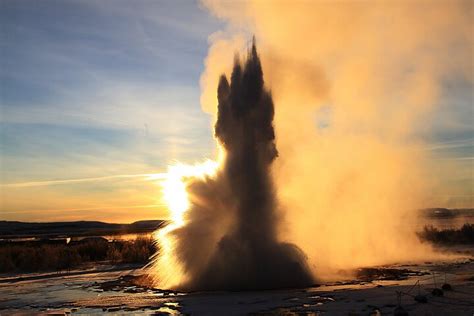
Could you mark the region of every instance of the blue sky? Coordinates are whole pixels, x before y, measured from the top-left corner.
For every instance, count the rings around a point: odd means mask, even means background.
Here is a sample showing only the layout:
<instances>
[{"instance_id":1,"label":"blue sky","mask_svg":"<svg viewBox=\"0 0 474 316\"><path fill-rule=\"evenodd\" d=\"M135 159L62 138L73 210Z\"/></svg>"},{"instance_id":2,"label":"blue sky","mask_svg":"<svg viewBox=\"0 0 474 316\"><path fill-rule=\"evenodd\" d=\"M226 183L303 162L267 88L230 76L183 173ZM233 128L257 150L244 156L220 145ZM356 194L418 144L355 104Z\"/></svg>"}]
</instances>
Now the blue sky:
<instances>
[{"instance_id":1,"label":"blue sky","mask_svg":"<svg viewBox=\"0 0 474 316\"><path fill-rule=\"evenodd\" d=\"M176 160L187 162L198 161L213 155L215 149L209 116L201 111L199 100L200 93L199 80L207 53L209 35L223 28L223 24L193 1L16 1L2 0L0 4L1 36L1 70L0 75L1 111L0 172L2 184L152 173L165 171L166 165ZM125 218L132 208L147 209L142 218L160 217L153 207L157 205L154 196L158 190L144 186L130 177L112 183L108 180L91 185L78 183L65 186L31 187L23 191L4 187L1 194L0 219L26 220L107 219L112 212L119 212L117 219ZM452 181L465 181L471 186L474 142L471 86L456 88L454 84L453 90L433 118L435 127L431 134L424 136L439 159L459 160L459 173ZM141 200L120 199L113 201L112 195L132 195L137 192L147 196ZM90 210L106 208L99 217ZM120 212L113 208L122 203L127 206ZM457 123L445 126L444 121Z\"/></svg>"},{"instance_id":2,"label":"blue sky","mask_svg":"<svg viewBox=\"0 0 474 316\"><path fill-rule=\"evenodd\" d=\"M2 52L1 91L1 180L3 184L20 182L107 176L113 174L139 174L164 171L167 164L175 160L190 162L210 156L214 150L210 117L201 111L199 101L200 90L199 81L208 47L208 36L219 29L221 22L213 18L194 1L47 1L1 1L0 17L2 28L0 43ZM43 206L32 209L32 205L16 206L10 200L16 195L4 188L2 206L3 215L8 219L30 209L22 219L31 216L41 220Z\"/></svg>"},{"instance_id":3,"label":"blue sky","mask_svg":"<svg viewBox=\"0 0 474 316\"><path fill-rule=\"evenodd\" d=\"M192 1L129 2L114 1L112 6L96 1L3 1L1 13L2 24L2 112L3 158L9 167L3 169L2 180L8 182L28 179L32 177L49 178L54 166L38 169L31 161L47 160L50 165L82 156L101 156L108 159L145 159L152 168L162 167L170 159L191 159L209 154L212 144L209 117L199 110L199 80L207 50L207 37L220 25ZM145 157L132 157L127 155L134 150L142 151L142 146L156 148ZM171 156L161 148L168 142L175 144L176 155Z\"/></svg>"}]
</instances>

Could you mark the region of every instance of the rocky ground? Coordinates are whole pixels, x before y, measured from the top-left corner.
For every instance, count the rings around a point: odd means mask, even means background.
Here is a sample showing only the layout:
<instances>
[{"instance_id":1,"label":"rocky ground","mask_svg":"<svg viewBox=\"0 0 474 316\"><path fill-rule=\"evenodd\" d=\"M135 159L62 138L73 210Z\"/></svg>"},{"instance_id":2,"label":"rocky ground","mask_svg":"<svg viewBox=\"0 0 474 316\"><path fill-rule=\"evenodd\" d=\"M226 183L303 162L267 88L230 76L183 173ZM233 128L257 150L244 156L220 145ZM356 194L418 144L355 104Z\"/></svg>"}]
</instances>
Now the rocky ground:
<instances>
[{"instance_id":1,"label":"rocky ground","mask_svg":"<svg viewBox=\"0 0 474 316\"><path fill-rule=\"evenodd\" d=\"M342 282L326 284L311 288L248 292L215 292L181 293L156 289L147 286L148 282L141 269L132 267L111 267L86 271L72 271L66 274L50 274L9 277L0 279L0 315L20 315L43 314L65 315L72 314L101 314L105 312L116 314L175 315L189 314L196 315L392 315L405 311L412 315L474 315L474 260L470 255L463 258L449 261L398 265L360 269L356 273L356 278Z\"/></svg>"}]
</instances>

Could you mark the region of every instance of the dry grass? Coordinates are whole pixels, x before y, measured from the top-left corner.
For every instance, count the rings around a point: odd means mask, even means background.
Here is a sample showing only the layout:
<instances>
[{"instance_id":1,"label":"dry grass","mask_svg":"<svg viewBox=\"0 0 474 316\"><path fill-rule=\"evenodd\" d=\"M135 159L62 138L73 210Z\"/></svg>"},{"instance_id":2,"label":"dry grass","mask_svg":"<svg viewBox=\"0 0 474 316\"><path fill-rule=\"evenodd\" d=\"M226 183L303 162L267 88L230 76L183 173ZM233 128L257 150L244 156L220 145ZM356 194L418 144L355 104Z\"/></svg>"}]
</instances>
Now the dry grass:
<instances>
[{"instance_id":1,"label":"dry grass","mask_svg":"<svg viewBox=\"0 0 474 316\"><path fill-rule=\"evenodd\" d=\"M422 232L418 233L419 239L426 241L436 244L443 244L448 245L455 244L474 244L474 224L464 224L461 228L457 229L439 229L432 226L425 226Z\"/></svg>"},{"instance_id":2,"label":"dry grass","mask_svg":"<svg viewBox=\"0 0 474 316\"><path fill-rule=\"evenodd\" d=\"M49 244L38 242L34 242L18 244L11 243L0 245L0 273L23 272L53 271L68 270L79 267L84 264L93 262L104 261L108 261L112 263L146 263L150 257L156 250L154 242L151 238L146 238L140 237L132 241L117 241L109 242L100 239L96 240L86 240L86 242L66 244Z\"/></svg>"}]
</instances>

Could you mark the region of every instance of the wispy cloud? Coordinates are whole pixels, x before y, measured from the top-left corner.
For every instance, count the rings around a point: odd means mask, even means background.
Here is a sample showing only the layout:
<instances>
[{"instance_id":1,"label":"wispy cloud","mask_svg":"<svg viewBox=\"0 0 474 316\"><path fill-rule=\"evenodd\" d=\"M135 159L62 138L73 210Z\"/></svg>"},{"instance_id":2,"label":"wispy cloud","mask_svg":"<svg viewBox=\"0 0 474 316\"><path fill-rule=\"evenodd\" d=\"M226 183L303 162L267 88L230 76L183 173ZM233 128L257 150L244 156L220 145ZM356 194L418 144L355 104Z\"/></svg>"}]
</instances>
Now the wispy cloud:
<instances>
[{"instance_id":1,"label":"wispy cloud","mask_svg":"<svg viewBox=\"0 0 474 316\"><path fill-rule=\"evenodd\" d=\"M96 177L73 179L49 180L43 181L34 181L15 183L0 184L1 187L18 188L28 187L47 186L56 185L71 184L89 182L106 181L114 179L133 178L142 178L145 180L151 180L149 179L157 180L166 179L166 173L156 173L154 174L145 174L123 175L116 175L108 176Z\"/></svg>"},{"instance_id":2,"label":"wispy cloud","mask_svg":"<svg viewBox=\"0 0 474 316\"><path fill-rule=\"evenodd\" d=\"M471 139L466 139L456 140L444 142L435 143L425 148L428 150L437 150L450 149L459 148L470 147L474 147L474 138L469 138Z\"/></svg>"}]
</instances>

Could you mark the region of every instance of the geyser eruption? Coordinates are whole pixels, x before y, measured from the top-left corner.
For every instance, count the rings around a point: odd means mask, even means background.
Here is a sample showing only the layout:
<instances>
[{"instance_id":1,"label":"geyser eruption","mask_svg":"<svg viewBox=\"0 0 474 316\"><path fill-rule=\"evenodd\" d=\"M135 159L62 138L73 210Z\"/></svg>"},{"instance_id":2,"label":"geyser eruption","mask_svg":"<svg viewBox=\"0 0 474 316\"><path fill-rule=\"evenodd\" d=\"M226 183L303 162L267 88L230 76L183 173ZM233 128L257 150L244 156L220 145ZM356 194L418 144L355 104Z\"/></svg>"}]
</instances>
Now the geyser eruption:
<instances>
[{"instance_id":1,"label":"geyser eruption","mask_svg":"<svg viewBox=\"0 0 474 316\"><path fill-rule=\"evenodd\" d=\"M234 51L244 50L249 34L255 34L258 39L259 56L264 70L265 85L271 89L277 109L274 120L279 156L272 164L272 176L278 191L278 202L285 215L285 224L280 227L281 240L293 242L303 250L317 279L335 280L345 276L347 271L364 266L383 265L397 262L434 260L440 256L427 245L420 243L414 231L424 224L416 218L417 209L445 204L446 193L451 191L451 181L448 189L443 174L450 174L452 169L445 170L429 149L432 131L441 131L440 123L458 127L461 121L447 114L447 108L458 108L460 113L470 113L472 94L451 98L453 92L464 86L471 92L473 81L473 1L268 1L262 0L236 1L202 0L205 7L225 25L209 38L210 45L201 80L201 102L203 110L217 117L215 91L221 73L229 74ZM450 163L443 159L442 165Z\"/></svg>"},{"instance_id":2,"label":"geyser eruption","mask_svg":"<svg viewBox=\"0 0 474 316\"><path fill-rule=\"evenodd\" d=\"M234 200L235 214L231 229L219 242L204 273L196 281L205 288L220 289L246 289L282 287L308 285L311 279L301 252L293 245L280 243L276 240L277 208L274 190L269 169L272 161L278 156L274 141L275 135L272 123L274 114L273 102L270 93L264 89L262 68L254 43L243 68L237 59L233 69L230 86L224 75L220 77L218 92L218 119L216 125L216 135L228 153L223 167L222 180L227 182Z\"/></svg>"},{"instance_id":3,"label":"geyser eruption","mask_svg":"<svg viewBox=\"0 0 474 316\"><path fill-rule=\"evenodd\" d=\"M261 63L254 42L244 64L236 56L230 82L222 74L218 87L218 115L214 133L225 151L223 163L214 174L198 178L192 175L186 186L187 196L177 196L182 199L189 198L189 209L176 211L184 216L182 220L175 220L171 226L159 234L159 242L162 246L162 251L155 260L154 269L158 286L194 290L242 290L305 286L311 285L313 280L302 251L293 244L280 242L277 238L278 208L270 168L277 155L273 124L274 108L271 94L265 90Z\"/></svg>"}]
</instances>

